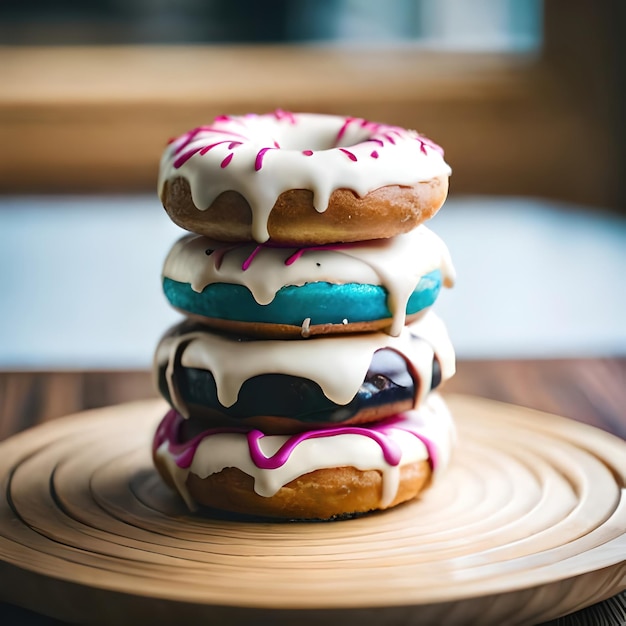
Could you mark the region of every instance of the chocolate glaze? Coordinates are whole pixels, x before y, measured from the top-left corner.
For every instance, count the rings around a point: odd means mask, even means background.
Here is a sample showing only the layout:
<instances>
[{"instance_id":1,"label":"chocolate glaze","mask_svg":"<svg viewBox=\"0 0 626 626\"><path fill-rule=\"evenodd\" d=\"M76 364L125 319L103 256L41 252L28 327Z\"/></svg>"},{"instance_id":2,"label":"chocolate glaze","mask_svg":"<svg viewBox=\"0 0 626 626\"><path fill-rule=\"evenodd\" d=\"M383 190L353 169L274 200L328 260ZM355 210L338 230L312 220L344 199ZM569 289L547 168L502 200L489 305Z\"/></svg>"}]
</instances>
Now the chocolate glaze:
<instances>
[{"instance_id":1,"label":"chocolate glaze","mask_svg":"<svg viewBox=\"0 0 626 626\"><path fill-rule=\"evenodd\" d=\"M338 405L327 398L318 384L308 379L282 374L266 374L253 377L242 385L237 402L229 407L225 407L218 401L215 380L210 371L182 366L179 362L175 363L173 374L178 392L189 409L191 418L201 418L206 424L258 426L269 432L291 432L323 425L341 425L370 422L413 408L420 383L415 371L403 356L388 347L375 352L363 383L352 400L347 405ZM171 403L168 386L165 375L166 363L158 368L158 384L161 394ZM432 390L441 383L441 369L436 357L433 361Z\"/></svg>"}]
</instances>

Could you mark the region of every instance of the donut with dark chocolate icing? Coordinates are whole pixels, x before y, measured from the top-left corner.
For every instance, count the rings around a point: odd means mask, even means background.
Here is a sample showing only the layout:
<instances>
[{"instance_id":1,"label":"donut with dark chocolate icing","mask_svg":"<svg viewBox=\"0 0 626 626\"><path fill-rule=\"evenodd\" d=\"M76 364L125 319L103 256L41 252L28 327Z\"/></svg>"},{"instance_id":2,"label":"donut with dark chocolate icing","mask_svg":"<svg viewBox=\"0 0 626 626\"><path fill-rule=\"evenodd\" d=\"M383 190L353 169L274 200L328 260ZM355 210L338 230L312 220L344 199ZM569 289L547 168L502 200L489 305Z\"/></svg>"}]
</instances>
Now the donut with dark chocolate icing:
<instances>
[{"instance_id":1,"label":"donut with dark chocolate icing","mask_svg":"<svg viewBox=\"0 0 626 626\"><path fill-rule=\"evenodd\" d=\"M155 358L155 374L160 392L169 403L185 416L201 420L204 424L259 428L268 433L289 433L332 425L341 426L373 422L419 406L426 394L452 375L454 368L454 354L445 330L435 315L429 312L423 319L406 327L398 338L381 333L316 338L306 342L283 340L258 340L212 332L202 325L184 322L170 330L162 339Z\"/></svg>"}]
</instances>

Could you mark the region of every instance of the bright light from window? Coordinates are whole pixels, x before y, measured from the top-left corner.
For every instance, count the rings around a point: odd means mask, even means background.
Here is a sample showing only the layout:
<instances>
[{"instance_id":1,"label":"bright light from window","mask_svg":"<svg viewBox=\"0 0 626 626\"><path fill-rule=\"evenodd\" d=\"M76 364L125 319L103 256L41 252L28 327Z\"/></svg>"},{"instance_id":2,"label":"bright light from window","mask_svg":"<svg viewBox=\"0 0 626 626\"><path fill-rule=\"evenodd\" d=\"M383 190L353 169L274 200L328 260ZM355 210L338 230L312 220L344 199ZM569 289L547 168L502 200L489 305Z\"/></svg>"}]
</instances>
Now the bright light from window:
<instances>
[{"instance_id":1,"label":"bright light from window","mask_svg":"<svg viewBox=\"0 0 626 626\"><path fill-rule=\"evenodd\" d=\"M253 43L313 43L354 44L371 46L390 45L422 45L430 48L469 51L526 52L538 49L541 39L542 0L379 0L274 0L267 2L255 0L140 0L47 3L41 0L4 0L0 5L0 41L6 44L29 45L152 44Z\"/></svg>"}]
</instances>

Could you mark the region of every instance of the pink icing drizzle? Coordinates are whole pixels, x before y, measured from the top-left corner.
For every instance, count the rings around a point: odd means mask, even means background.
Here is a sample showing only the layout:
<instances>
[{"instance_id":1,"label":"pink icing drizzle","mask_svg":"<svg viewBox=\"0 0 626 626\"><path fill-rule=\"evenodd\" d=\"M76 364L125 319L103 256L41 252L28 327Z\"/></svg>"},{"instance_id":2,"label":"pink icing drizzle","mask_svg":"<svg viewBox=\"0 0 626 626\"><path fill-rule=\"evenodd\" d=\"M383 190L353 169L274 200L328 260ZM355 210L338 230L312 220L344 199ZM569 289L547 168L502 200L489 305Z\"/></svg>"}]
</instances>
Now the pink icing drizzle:
<instances>
[{"instance_id":1,"label":"pink icing drizzle","mask_svg":"<svg viewBox=\"0 0 626 626\"><path fill-rule=\"evenodd\" d=\"M233 157L233 153L231 152L224 158L220 165L221 168L224 168L228 166L228 165L231 161Z\"/></svg>"},{"instance_id":2,"label":"pink icing drizzle","mask_svg":"<svg viewBox=\"0 0 626 626\"><path fill-rule=\"evenodd\" d=\"M298 248L292 254L288 256L284 262L285 265L290 266L302 257L305 252L312 251L341 250L356 246L362 246L366 242L359 242L355 243L350 243L328 244ZM247 271L255 258L262 249L267 248L283 248L284 246L271 243L264 243L256 246L242 264L242 271ZM236 249L238 245L234 244L226 247L216 249L211 252L212 253L216 269L219 269L226 253Z\"/></svg>"},{"instance_id":3,"label":"pink icing drizzle","mask_svg":"<svg viewBox=\"0 0 626 626\"><path fill-rule=\"evenodd\" d=\"M173 168L178 169L199 151L203 155L214 147L223 143L228 143L231 150L235 147L242 144L242 141L222 141L199 147L183 152L199 133L217 133L231 136L247 141L248 137L229 129L216 128L215 124L236 122L243 125L240 119L226 115L215 117L214 126L199 126L182 135L175 141L179 142L174 151L174 155L179 155L173 163ZM359 118L346 117L336 136L335 146L341 141L350 125L356 122L360 127L369 129L371 133L379 133L376 137L372 136L362 142L373 142L384 148L385 140L393 145L397 144L394 136L401 138L407 133L398 127L384 125ZM427 156L427 148L431 148L443 156L444 152L440 146L423 135L419 135L415 138L419 143L421 152ZM255 160L255 171L259 171L262 167L265 153L271 149L280 149L278 142L274 140L273 147L263 147L257 154ZM272 115L278 120L285 120L294 126L297 122L297 117L291 112L278 109ZM351 160L357 162L357 156L352 152L343 148L338 148ZM222 168L226 167L232 159L232 155L227 155L221 163ZM309 157L313 154L313 150L303 150L302 154ZM378 152L375 150L369 154L373 158L378 158ZM256 114L247 114L245 118L256 118Z\"/></svg>"},{"instance_id":4,"label":"pink icing drizzle","mask_svg":"<svg viewBox=\"0 0 626 626\"><path fill-rule=\"evenodd\" d=\"M215 147L223 144L228 143L228 149L232 150L235 146L241 145L242 142L226 140L221 141L213 143L206 146L201 149L200 152L201 155L205 155L207 153Z\"/></svg>"},{"instance_id":5,"label":"pink icing drizzle","mask_svg":"<svg viewBox=\"0 0 626 626\"><path fill-rule=\"evenodd\" d=\"M199 152L202 155L204 155L217 146L224 144L228 144L228 149L232 150L236 147L243 144L240 141L225 140L217 142L204 146L196 147L182 154L175 160L173 165L175 169L179 168L195 154Z\"/></svg>"},{"instance_id":6,"label":"pink icing drizzle","mask_svg":"<svg viewBox=\"0 0 626 626\"><path fill-rule=\"evenodd\" d=\"M197 435L187 442L181 443L178 440L179 429L185 418L172 408L165 416L158 428L153 441L153 453L164 443L167 442L169 451L174 457L177 465L182 468L187 468L191 465L198 446L204 438L215 434L224 433L246 433L248 429L240 428L218 428L208 429Z\"/></svg>"},{"instance_id":7,"label":"pink icing drizzle","mask_svg":"<svg viewBox=\"0 0 626 626\"><path fill-rule=\"evenodd\" d=\"M296 261L307 251L332 250L339 250L344 249L356 244L330 244L299 248L284 261L284 264L288 266L293 264ZM251 265L254 259L261 250L265 248L282 248L282 246L269 243L257 245L245 260L242 265L242 271L247 271ZM224 254L228 251L235 249L236 246L232 246L224 250Z\"/></svg>"},{"instance_id":8,"label":"pink icing drizzle","mask_svg":"<svg viewBox=\"0 0 626 626\"><path fill-rule=\"evenodd\" d=\"M300 259L303 254L308 251L338 250L341 250L350 247L350 244L328 244L324 245L307 247L300 248L287 258L284 263L286 266L290 266L295 262Z\"/></svg>"},{"instance_id":9,"label":"pink icing drizzle","mask_svg":"<svg viewBox=\"0 0 626 626\"><path fill-rule=\"evenodd\" d=\"M216 270L219 270L222 264L225 254L230 251L236 249L237 245L235 244L223 248L219 248L213 251L214 266Z\"/></svg>"},{"instance_id":10,"label":"pink icing drizzle","mask_svg":"<svg viewBox=\"0 0 626 626\"><path fill-rule=\"evenodd\" d=\"M339 148L339 150L347 155L350 159L351 160L356 162L357 161L357 157L351 152L343 148Z\"/></svg>"},{"instance_id":11,"label":"pink icing drizzle","mask_svg":"<svg viewBox=\"0 0 626 626\"><path fill-rule=\"evenodd\" d=\"M353 122L357 120L357 118L349 117L347 117L344 122L344 123L338 132L335 141L335 145L337 145L340 141L344 135L349 125Z\"/></svg>"},{"instance_id":12,"label":"pink icing drizzle","mask_svg":"<svg viewBox=\"0 0 626 626\"><path fill-rule=\"evenodd\" d=\"M266 152L276 148L270 147L263 147L257 154L255 160L255 171L259 171L262 167L263 163L263 159Z\"/></svg>"},{"instance_id":13,"label":"pink icing drizzle","mask_svg":"<svg viewBox=\"0 0 626 626\"><path fill-rule=\"evenodd\" d=\"M170 409L160 424L153 440L153 452L167 442L168 448L178 466L185 469L190 467L198 447L202 440L213 435L227 433L246 434L251 459L258 468L269 470L276 469L284 465L299 443L311 439L350 434L368 437L377 443L380 447L386 462L393 467L400 463L402 454L399 446L390 436L391 431L395 429L404 431L411 434L423 442L428 452L430 465L433 469L438 462L435 444L409 424L407 417L402 413L366 427L358 426L340 426L306 431L290 436L274 455L266 457L261 450L259 442L265 436L261 431L234 427L223 427L207 429L183 444L178 441L178 433L184 419L176 410Z\"/></svg>"},{"instance_id":14,"label":"pink icing drizzle","mask_svg":"<svg viewBox=\"0 0 626 626\"><path fill-rule=\"evenodd\" d=\"M248 444L251 458L256 466L262 469L277 469L286 463L298 444L306 440L348 434L367 436L376 442L380 446L386 461L389 465L396 466L400 463L402 454L399 446L393 440L385 438L384 433L380 433L372 428L348 427L336 427L325 429L307 431L290 436L287 440L273 456L266 457L261 450L258 442L265 436L260 430L253 430L247 433Z\"/></svg>"},{"instance_id":15,"label":"pink icing drizzle","mask_svg":"<svg viewBox=\"0 0 626 626\"><path fill-rule=\"evenodd\" d=\"M242 265L242 271L246 271L250 266L253 260L256 256L263 246L258 244L252 252L245 260Z\"/></svg>"},{"instance_id":16,"label":"pink icing drizzle","mask_svg":"<svg viewBox=\"0 0 626 626\"><path fill-rule=\"evenodd\" d=\"M201 126L193 129L182 135L178 138L182 140L180 145L176 147L174 154L178 154L179 153L188 146L199 133L209 129L212 127L206 126Z\"/></svg>"},{"instance_id":17,"label":"pink icing drizzle","mask_svg":"<svg viewBox=\"0 0 626 626\"><path fill-rule=\"evenodd\" d=\"M437 152L442 156L444 155L444 149L433 141L423 135L420 135L415 139L420 142L420 149L423 154L427 155L426 146L430 147Z\"/></svg>"},{"instance_id":18,"label":"pink icing drizzle","mask_svg":"<svg viewBox=\"0 0 626 626\"><path fill-rule=\"evenodd\" d=\"M204 132L209 132L228 135L246 140L245 136L230 130L217 129L213 126L200 126L189 131L181 136L182 141L173 154L178 154L192 142L199 133Z\"/></svg>"},{"instance_id":19,"label":"pink icing drizzle","mask_svg":"<svg viewBox=\"0 0 626 626\"><path fill-rule=\"evenodd\" d=\"M281 109L274 110L274 116L279 120L283 119L287 119L291 124L296 124L296 118L294 114L288 111L285 111Z\"/></svg>"},{"instance_id":20,"label":"pink icing drizzle","mask_svg":"<svg viewBox=\"0 0 626 626\"><path fill-rule=\"evenodd\" d=\"M195 154L202 150L204 146L199 146L188 151L184 153L174 160L173 164L173 168L178 169Z\"/></svg>"}]
</instances>

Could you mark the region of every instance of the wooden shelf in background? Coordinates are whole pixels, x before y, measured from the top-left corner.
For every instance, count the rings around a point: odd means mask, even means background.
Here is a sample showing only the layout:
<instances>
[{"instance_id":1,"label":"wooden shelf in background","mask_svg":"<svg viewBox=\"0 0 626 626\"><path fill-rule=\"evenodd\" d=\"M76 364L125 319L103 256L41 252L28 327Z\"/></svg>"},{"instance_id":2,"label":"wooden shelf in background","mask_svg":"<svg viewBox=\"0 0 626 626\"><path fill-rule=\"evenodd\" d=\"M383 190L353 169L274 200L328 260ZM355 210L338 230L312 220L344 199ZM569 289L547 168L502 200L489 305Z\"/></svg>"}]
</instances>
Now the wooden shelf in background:
<instances>
[{"instance_id":1,"label":"wooden shelf in background","mask_svg":"<svg viewBox=\"0 0 626 626\"><path fill-rule=\"evenodd\" d=\"M167 139L223 113L263 112L277 108L354 115L418 129L442 144L453 167L453 192L543 196L599 205L616 205L618 192L617 142L609 119L588 114L591 104L559 79L559 71L540 59L513 55L434 53L413 47L369 49L311 46L206 46L200 47L0 48L0 193L138 191L155 188L159 157ZM593 137L594 159L590 159L580 137Z\"/></svg>"}]
</instances>

